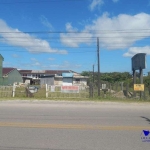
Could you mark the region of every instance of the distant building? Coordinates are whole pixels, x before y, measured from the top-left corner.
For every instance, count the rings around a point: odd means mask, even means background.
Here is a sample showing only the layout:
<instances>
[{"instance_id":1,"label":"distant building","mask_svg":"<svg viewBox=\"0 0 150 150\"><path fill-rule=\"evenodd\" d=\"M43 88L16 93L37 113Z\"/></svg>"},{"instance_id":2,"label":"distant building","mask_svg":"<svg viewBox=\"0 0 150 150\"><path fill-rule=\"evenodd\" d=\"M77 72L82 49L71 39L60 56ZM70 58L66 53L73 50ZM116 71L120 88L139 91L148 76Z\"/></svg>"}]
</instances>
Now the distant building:
<instances>
[{"instance_id":1,"label":"distant building","mask_svg":"<svg viewBox=\"0 0 150 150\"><path fill-rule=\"evenodd\" d=\"M20 74L21 74L24 81L24 82L28 83L26 82L30 81L30 84L38 84L43 85L47 84L52 85L85 85L85 86L87 85L87 81L88 77L82 76L79 74L71 70L36 70L38 71L32 70L19 70Z\"/></svg>"},{"instance_id":2,"label":"distant building","mask_svg":"<svg viewBox=\"0 0 150 150\"><path fill-rule=\"evenodd\" d=\"M4 68L2 69L3 71L3 81L2 85L13 85L13 83L20 83L21 82L22 84L23 80L22 77L18 70L15 68Z\"/></svg>"},{"instance_id":3,"label":"distant building","mask_svg":"<svg viewBox=\"0 0 150 150\"><path fill-rule=\"evenodd\" d=\"M0 85L13 85L13 83L18 83L23 81L22 78L21 74L20 74L16 68L3 68L3 63L4 59L0 53Z\"/></svg>"}]
</instances>

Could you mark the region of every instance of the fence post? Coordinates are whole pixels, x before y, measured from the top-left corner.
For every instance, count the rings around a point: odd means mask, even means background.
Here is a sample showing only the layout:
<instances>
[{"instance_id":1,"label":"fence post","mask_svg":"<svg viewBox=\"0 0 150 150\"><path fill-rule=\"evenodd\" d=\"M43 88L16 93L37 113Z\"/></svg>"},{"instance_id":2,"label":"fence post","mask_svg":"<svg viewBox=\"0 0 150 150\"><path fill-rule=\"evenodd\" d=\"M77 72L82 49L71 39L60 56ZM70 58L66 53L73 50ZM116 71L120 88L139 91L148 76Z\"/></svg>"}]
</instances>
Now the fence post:
<instances>
[{"instance_id":1,"label":"fence post","mask_svg":"<svg viewBox=\"0 0 150 150\"><path fill-rule=\"evenodd\" d=\"M128 98L129 85L128 83L126 86L126 97Z\"/></svg>"},{"instance_id":2,"label":"fence post","mask_svg":"<svg viewBox=\"0 0 150 150\"><path fill-rule=\"evenodd\" d=\"M13 87L13 91L12 96L15 97L15 89L16 87L14 82Z\"/></svg>"},{"instance_id":3,"label":"fence post","mask_svg":"<svg viewBox=\"0 0 150 150\"><path fill-rule=\"evenodd\" d=\"M48 85L46 83L46 98L48 98Z\"/></svg>"},{"instance_id":4,"label":"fence post","mask_svg":"<svg viewBox=\"0 0 150 150\"><path fill-rule=\"evenodd\" d=\"M111 96L111 84L109 84L109 96Z\"/></svg>"},{"instance_id":5,"label":"fence post","mask_svg":"<svg viewBox=\"0 0 150 150\"><path fill-rule=\"evenodd\" d=\"M121 84L121 91L123 91L123 82L119 83Z\"/></svg>"},{"instance_id":6,"label":"fence post","mask_svg":"<svg viewBox=\"0 0 150 150\"><path fill-rule=\"evenodd\" d=\"M89 97L92 98L93 98L93 86L94 85L90 84L89 89Z\"/></svg>"}]
</instances>

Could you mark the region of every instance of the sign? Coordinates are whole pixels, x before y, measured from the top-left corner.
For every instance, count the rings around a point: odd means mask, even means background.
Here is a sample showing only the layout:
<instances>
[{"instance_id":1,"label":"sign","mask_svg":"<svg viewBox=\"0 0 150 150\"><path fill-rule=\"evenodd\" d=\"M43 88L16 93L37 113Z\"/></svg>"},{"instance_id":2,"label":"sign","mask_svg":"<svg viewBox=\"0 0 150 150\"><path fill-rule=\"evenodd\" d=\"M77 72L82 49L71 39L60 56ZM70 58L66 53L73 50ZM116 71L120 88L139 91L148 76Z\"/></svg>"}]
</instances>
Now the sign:
<instances>
[{"instance_id":1,"label":"sign","mask_svg":"<svg viewBox=\"0 0 150 150\"><path fill-rule=\"evenodd\" d=\"M34 86L30 87L28 87L28 89L31 93L35 93L38 92L38 88Z\"/></svg>"},{"instance_id":2,"label":"sign","mask_svg":"<svg viewBox=\"0 0 150 150\"><path fill-rule=\"evenodd\" d=\"M55 86L53 84L51 87L51 92L55 92Z\"/></svg>"},{"instance_id":3,"label":"sign","mask_svg":"<svg viewBox=\"0 0 150 150\"><path fill-rule=\"evenodd\" d=\"M79 86L61 86L61 92L68 93L79 93Z\"/></svg>"},{"instance_id":4,"label":"sign","mask_svg":"<svg viewBox=\"0 0 150 150\"><path fill-rule=\"evenodd\" d=\"M148 130L143 130L141 134L141 138L142 142L150 142L150 131Z\"/></svg>"},{"instance_id":5,"label":"sign","mask_svg":"<svg viewBox=\"0 0 150 150\"><path fill-rule=\"evenodd\" d=\"M62 76L65 77L71 77L72 78L73 77L73 73L62 73Z\"/></svg>"},{"instance_id":6,"label":"sign","mask_svg":"<svg viewBox=\"0 0 150 150\"><path fill-rule=\"evenodd\" d=\"M106 84L102 84L102 89L106 89Z\"/></svg>"},{"instance_id":7,"label":"sign","mask_svg":"<svg viewBox=\"0 0 150 150\"><path fill-rule=\"evenodd\" d=\"M139 53L135 55L132 57L132 70L134 70L145 69L146 67L146 54L144 53Z\"/></svg>"},{"instance_id":8,"label":"sign","mask_svg":"<svg viewBox=\"0 0 150 150\"><path fill-rule=\"evenodd\" d=\"M144 91L144 84L134 84L134 91Z\"/></svg>"}]
</instances>

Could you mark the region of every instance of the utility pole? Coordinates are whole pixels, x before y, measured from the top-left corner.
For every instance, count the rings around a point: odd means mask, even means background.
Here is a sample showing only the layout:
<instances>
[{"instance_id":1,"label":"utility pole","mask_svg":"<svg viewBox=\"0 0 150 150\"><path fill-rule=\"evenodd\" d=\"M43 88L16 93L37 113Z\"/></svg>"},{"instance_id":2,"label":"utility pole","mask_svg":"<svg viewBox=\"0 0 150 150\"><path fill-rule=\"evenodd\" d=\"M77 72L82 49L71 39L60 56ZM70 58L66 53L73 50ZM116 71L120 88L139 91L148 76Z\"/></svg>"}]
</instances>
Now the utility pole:
<instances>
[{"instance_id":1,"label":"utility pole","mask_svg":"<svg viewBox=\"0 0 150 150\"><path fill-rule=\"evenodd\" d=\"M94 63L93 65L93 86L94 84Z\"/></svg>"},{"instance_id":2,"label":"utility pole","mask_svg":"<svg viewBox=\"0 0 150 150\"><path fill-rule=\"evenodd\" d=\"M98 96L100 96L100 63L99 50L99 38L97 38L97 51L98 65Z\"/></svg>"}]
</instances>

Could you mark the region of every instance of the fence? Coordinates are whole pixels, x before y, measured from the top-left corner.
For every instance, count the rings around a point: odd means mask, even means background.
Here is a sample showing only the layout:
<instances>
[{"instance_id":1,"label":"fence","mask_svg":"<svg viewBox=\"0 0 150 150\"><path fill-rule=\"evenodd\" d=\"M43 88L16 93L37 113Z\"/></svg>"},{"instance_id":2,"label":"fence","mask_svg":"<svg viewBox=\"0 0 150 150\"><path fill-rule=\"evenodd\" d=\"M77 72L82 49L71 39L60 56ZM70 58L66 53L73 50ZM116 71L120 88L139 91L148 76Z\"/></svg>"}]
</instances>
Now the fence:
<instances>
[{"instance_id":1,"label":"fence","mask_svg":"<svg viewBox=\"0 0 150 150\"><path fill-rule=\"evenodd\" d=\"M150 100L150 87L145 87L143 92L140 92L134 91L133 86L133 84L123 84L121 81L120 83L116 83L112 84L108 83L100 84L100 97L102 97L107 98L105 97L113 98L115 98L113 97L122 99L127 98L134 98L138 99L143 98L141 99L146 99ZM90 88L90 97L94 97L93 98L98 96L98 89L96 85L92 85L91 83L89 90Z\"/></svg>"},{"instance_id":2,"label":"fence","mask_svg":"<svg viewBox=\"0 0 150 150\"><path fill-rule=\"evenodd\" d=\"M13 86L0 86L0 96L1 98L8 97L14 97L15 95L15 87Z\"/></svg>"},{"instance_id":3,"label":"fence","mask_svg":"<svg viewBox=\"0 0 150 150\"><path fill-rule=\"evenodd\" d=\"M47 85L46 83L46 98L83 98L81 99L85 98L83 99L89 98L89 88L84 86L57 86Z\"/></svg>"},{"instance_id":4,"label":"fence","mask_svg":"<svg viewBox=\"0 0 150 150\"><path fill-rule=\"evenodd\" d=\"M72 99L76 98L77 99L81 99L96 98L98 97L98 89L96 85L84 86L55 86L47 85L43 87L40 87L39 85L37 93L33 93L32 97L40 99L44 98L48 98L53 99L53 98L60 99ZM138 99L142 98L143 99L150 100L150 87L145 87L143 92L135 92L133 89L133 85L119 83L115 83L113 84L107 83L106 85L102 84L100 86L100 97L103 98L107 98L112 99L110 98L127 99ZM30 97L28 93L27 95L26 87L16 87L15 85L13 86L0 86L0 96L1 98L10 97L14 97L21 98Z\"/></svg>"}]
</instances>

